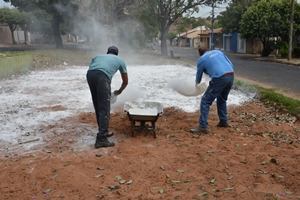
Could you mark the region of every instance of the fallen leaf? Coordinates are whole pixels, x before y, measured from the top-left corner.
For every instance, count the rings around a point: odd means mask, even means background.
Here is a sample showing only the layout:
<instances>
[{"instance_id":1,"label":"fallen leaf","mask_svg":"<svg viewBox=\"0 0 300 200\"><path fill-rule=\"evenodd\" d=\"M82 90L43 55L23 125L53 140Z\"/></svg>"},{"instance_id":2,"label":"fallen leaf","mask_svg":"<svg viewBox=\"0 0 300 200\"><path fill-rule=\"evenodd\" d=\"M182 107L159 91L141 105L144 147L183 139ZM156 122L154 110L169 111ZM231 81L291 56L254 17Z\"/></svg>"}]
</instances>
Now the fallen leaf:
<instances>
[{"instance_id":1,"label":"fallen leaf","mask_svg":"<svg viewBox=\"0 0 300 200\"><path fill-rule=\"evenodd\" d=\"M51 190L51 188L49 188L45 190L44 189L43 193L46 194L50 192Z\"/></svg>"},{"instance_id":2,"label":"fallen leaf","mask_svg":"<svg viewBox=\"0 0 300 200\"><path fill-rule=\"evenodd\" d=\"M180 181L176 180L171 180L172 183L180 183Z\"/></svg>"},{"instance_id":3,"label":"fallen leaf","mask_svg":"<svg viewBox=\"0 0 300 200\"><path fill-rule=\"evenodd\" d=\"M228 187L230 188L226 188L223 190L228 191L233 190L235 188L233 187Z\"/></svg>"},{"instance_id":4,"label":"fallen leaf","mask_svg":"<svg viewBox=\"0 0 300 200\"><path fill-rule=\"evenodd\" d=\"M233 175L230 175L228 178L228 180L232 180L233 179Z\"/></svg>"},{"instance_id":5,"label":"fallen leaf","mask_svg":"<svg viewBox=\"0 0 300 200\"><path fill-rule=\"evenodd\" d=\"M164 192L163 188L162 190L161 188L159 191L160 194L163 194Z\"/></svg>"},{"instance_id":6,"label":"fallen leaf","mask_svg":"<svg viewBox=\"0 0 300 200\"><path fill-rule=\"evenodd\" d=\"M117 179L115 180L119 180L118 181L122 179L121 175L119 175L115 177Z\"/></svg>"},{"instance_id":7,"label":"fallen leaf","mask_svg":"<svg viewBox=\"0 0 300 200\"><path fill-rule=\"evenodd\" d=\"M293 193L291 191L287 190L285 190L285 193L289 195L292 195Z\"/></svg>"},{"instance_id":8,"label":"fallen leaf","mask_svg":"<svg viewBox=\"0 0 300 200\"><path fill-rule=\"evenodd\" d=\"M216 179L214 178L210 180L210 183L214 183Z\"/></svg>"},{"instance_id":9,"label":"fallen leaf","mask_svg":"<svg viewBox=\"0 0 300 200\"><path fill-rule=\"evenodd\" d=\"M104 176L103 174L98 174L100 175L96 175L95 178L98 178Z\"/></svg>"},{"instance_id":10,"label":"fallen leaf","mask_svg":"<svg viewBox=\"0 0 300 200\"><path fill-rule=\"evenodd\" d=\"M184 173L184 170L177 170L177 172L182 173Z\"/></svg>"},{"instance_id":11,"label":"fallen leaf","mask_svg":"<svg viewBox=\"0 0 300 200\"><path fill-rule=\"evenodd\" d=\"M52 179L56 179L58 176L58 174L57 174L53 176Z\"/></svg>"},{"instance_id":12,"label":"fallen leaf","mask_svg":"<svg viewBox=\"0 0 300 200\"><path fill-rule=\"evenodd\" d=\"M203 196L204 196L208 194L207 192L203 192L203 193L196 195L200 197Z\"/></svg>"}]
</instances>

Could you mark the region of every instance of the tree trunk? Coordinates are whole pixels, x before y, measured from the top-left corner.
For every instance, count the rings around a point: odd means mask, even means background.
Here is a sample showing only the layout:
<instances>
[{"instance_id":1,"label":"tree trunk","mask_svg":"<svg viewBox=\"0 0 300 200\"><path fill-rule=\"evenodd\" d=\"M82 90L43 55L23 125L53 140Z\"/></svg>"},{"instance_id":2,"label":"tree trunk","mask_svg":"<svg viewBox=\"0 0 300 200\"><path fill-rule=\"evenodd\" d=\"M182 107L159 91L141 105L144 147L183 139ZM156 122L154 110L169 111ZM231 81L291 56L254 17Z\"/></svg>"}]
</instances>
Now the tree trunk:
<instances>
[{"instance_id":1,"label":"tree trunk","mask_svg":"<svg viewBox=\"0 0 300 200\"><path fill-rule=\"evenodd\" d=\"M167 34L164 32L162 32L161 39L161 54L162 56L166 56L168 55L167 42Z\"/></svg>"},{"instance_id":2,"label":"tree trunk","mask_svg":"<svg viewBox=\"0 0 300 200\"><path fill-rule=\"evenodd\" d=\"M13 44L17 44L16 43L14 35L14 31L16 28L17 27L11 24L9 24L9 28L11 32L12 40Z\"/></svg>"},{"instance_id":3,"label":"tree trunk","mask_svg":"<svg viewBox=\"0 0 300 200\"><path fill-rule=\"evenodd\" d=\"M56 48L63 48L62 39L60 33L60 15L61 14L58 13L54 14L52 22L52 26L54 38L56 44Z\"/></svg>"}]
</instances>

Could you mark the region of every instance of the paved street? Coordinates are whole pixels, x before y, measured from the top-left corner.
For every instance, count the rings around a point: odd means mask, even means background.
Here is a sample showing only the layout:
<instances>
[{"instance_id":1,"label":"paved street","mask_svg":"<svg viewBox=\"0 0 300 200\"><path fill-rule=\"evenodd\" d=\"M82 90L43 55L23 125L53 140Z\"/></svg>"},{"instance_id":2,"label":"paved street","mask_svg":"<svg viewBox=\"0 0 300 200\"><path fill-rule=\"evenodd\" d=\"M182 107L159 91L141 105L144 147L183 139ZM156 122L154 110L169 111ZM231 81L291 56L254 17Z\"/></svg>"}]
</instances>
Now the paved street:
<instances>
[{"instance_id":1,"label":"paved street","mask_svg":"<svg viewBox=\"0 0 300 200\"><path fill-rule=\"evenodd\" d=\"M291 65L264 61L264 58L261 58L260 55L239 54L226 51L224 52L230 59L235 67L235 72L236 78L255 84L266 87L276 88L280 89L284 92L289 93L294 93L295 95L300 97L300 66ZM175 55L176 56L180 56L181 58L189 60L195 63L195 66L199 57L197 49L193 48L185 48L169 47L168 52L172 49ZM157 50L160 51L160 47L156 46ZM262 59L259 61L255 59Z\"/></svg>"}]
</instances>

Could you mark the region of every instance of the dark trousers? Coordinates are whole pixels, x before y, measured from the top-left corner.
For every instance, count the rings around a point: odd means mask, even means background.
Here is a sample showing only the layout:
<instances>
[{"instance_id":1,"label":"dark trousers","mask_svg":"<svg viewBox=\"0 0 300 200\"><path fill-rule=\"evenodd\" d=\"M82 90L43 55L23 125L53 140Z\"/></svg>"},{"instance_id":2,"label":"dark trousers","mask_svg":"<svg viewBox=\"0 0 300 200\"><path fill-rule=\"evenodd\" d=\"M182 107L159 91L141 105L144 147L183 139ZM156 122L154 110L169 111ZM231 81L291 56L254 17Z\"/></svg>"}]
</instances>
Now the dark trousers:
<instances>
[{"instance_id":1,"label":"dark trousers","mask_svg":"<svg viewBox=\"0 0 300 200\"><path fill-rule=\"evenodd\" d=\"M94 70L92 71L88 71L86 77L87 75L87 80L90 90L94 107L98 125L98 128L97 139L101 139L104 135L108 133L108 130L110 118L110 109L111 87L111 81L107 76L106 74L99 70Z\"/></svg>"},{"instance_id":2,"label":"dark trousers","mask_svg":"<svg viewBox=\"0 0 300 200\"><path fill-rule=\"evenodd\" d=\"M227 112L227 100L228 96L233 84L234 79L234 75L230 76L225 76L218 78L213 78L209 83L209 85L202 97L200 105L200 115L199 122L201 127L207 128L208 126L208 118L210 107L214 100L217 99L217 109L218 115L220 122L226 122L228 121Z\"/></svg>"}]
</instances>

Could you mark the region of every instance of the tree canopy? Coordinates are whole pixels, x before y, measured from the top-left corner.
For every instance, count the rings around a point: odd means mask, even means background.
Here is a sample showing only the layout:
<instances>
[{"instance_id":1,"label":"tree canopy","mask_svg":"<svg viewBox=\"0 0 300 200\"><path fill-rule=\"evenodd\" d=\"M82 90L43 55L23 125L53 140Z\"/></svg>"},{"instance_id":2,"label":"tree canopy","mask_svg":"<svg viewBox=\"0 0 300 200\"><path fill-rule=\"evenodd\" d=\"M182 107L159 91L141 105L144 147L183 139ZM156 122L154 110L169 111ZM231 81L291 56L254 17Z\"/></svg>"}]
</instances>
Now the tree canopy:
<instances>
[{"instance_id":1,"label":"tree canopy","mask_svg":"<svg viewBox=\"0 0 300 200\"><path fill-rule=\"evenodd\" d=\"M185 16L189 16L195 12L199 12L199 5L206 5L210 4L211 1L205 0L156 0L155 2L157 10L153 10L153 12L156 16L158 21L160 33L161 35L161 54L164 55L168 55L167 48L167 43L166 43L168 36L168 32L170 28L170 27L178 18L182 18L185 14Z\"/></svg>"},{"instance_id":2,"label":"tree canopy","mask_svg":"<svg viewBox=\"0 0 300 200\"><path fill-rule=\"evenodd\" d=\"M268 56L274 48L272 45L274 37L279 37L283 40L288 40L289 29L290 23L289 24L290 14L290 0L261 0L248 7L247 11L243 14L242 19L240 23L240 32L242 37L247 38L252 38L259 37L263 45L262 56ZM297 22L294 31L299 30L299 26ZM299 15L299 5L295 6L298 14ZM295 15L295 19L299 20L299 16Z\"/></svg>"},{"instance_id":3,"label":"tree canopy","mask_svg":"<svg viewBox=\"0 0 300 200\"><path fill-rule=\"evenodd\" d=\"M7 23L11 32L11 33L13 44L17 44L16 43L14 36L14 32L17 26L19 26L26 32L29 28L32 23L33 17L31 14L23 12L21 12L16 8L2 7L4 8L0 8L0 22L3 23ZM25 40L27 39L25 35Z\"/></svg>"},{"instance_id":4,"label":"tree canopy","mask_svg":"<svg viewBox=\"0 0 300 200\"><path fill-rule=\"evenodd\" d=\"M58 48L62 48L63 47L62 42L60 28L60 24L67 18L73 17L77 13L78 9L78 1L74 0L21 0L3 0L6 2L11 2L11 4L22 11L30 12L31 11L38 8L45 11L46 13L50 14L52 18L51 21L51 26L53 31L53 35L56 43L56 47Z\"/></svg>"},{"instance_id":5,"label":"tree canopy","mask_svg":"<svg viewBox=\"0 0 300 200\"><path fill-rule=\"evenodd\" d=\"M240 32L240 26L239 22L241 21L242 17L242 15L246 12L247 8L253 4L256 0L234 0L230 2L226 8L226 10L220 13L219 21L220 25L222 28L222 32L227 34L229 33Z\"/></svg>"}]
</instances>

